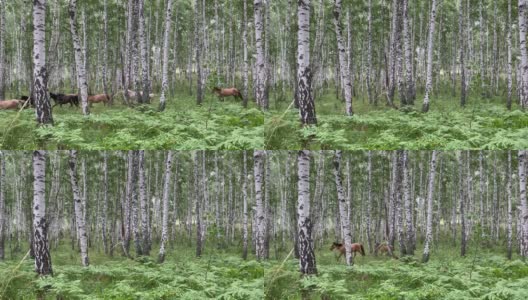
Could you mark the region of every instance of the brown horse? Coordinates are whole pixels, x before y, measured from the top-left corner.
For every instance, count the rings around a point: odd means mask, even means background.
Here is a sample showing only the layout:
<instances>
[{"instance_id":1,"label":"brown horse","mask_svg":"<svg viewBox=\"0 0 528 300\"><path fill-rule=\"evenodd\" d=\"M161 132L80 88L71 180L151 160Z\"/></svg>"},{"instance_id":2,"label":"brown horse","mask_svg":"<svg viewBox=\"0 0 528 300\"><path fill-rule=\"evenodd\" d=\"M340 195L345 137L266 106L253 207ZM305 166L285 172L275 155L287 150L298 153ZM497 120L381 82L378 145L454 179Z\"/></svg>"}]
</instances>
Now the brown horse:
<instances>
[{"instance_id":1,"label":"brown horse","mask_svg":"<svg viewBox=\"0 0 528 300\"><path fill-rule=\"evenodd\" d=\"M378 253L385 254L392 257L396 259L398 259L398 258L393 252L393 250L391 246L385 243L379 244L381 243L376 242L375 245L375 254L377 257Z\"/></svg>"},{"instance_id":2,"label":"brown horse","mask_svg":"<svg viewBox=\"0 0 528 300\"><path fill-rule=\"evenodd\" d=\"M243 101L243 98L239 90L235 88L224 88L214 87L213 89L213 93L214 93L219 97L221 101L224 101L224 99L222 98L232 96L236 98L238 98Z\"/></svg>"},{"instance_id":3,"label":"brown horse","mask_svg":"<svg viewBox=\"0 0 528 300\"><path fill-rule=\"evenodd\" d=\"M339 260L341 256L345 255L346 251L344 243L340 243L334 242L329 250L339 253L339 256L337 256L336 260ZM351 244L351 250L355 258L357 252L358 252L363 256L365 256L364 246L360 243L355 243Z\"/></svg>"},{"instance_id":4,"label":"brown horse","mask_svg":"<svg viewBox=\"0 0 528 300\"><path fill-rule=\"evenodd\" d=\"M88 102L90 105L94 103L101 103L101 102L105 105L110 101L110 97L108 95L104 94L99 94L97 95L92 95L88 96Z\"/></svg>"},{"instance_id":5,"label":"brown horse","mask_svg":"<svg viewBox=\"0 0 528 300\"><path fill-rule=\"evenodd\" d=\"M4 101L0 101L0 110L14 109L15 110L17 109L25 103L25 101L21 100L2 100Z\"/></svg>"}]
</instances>

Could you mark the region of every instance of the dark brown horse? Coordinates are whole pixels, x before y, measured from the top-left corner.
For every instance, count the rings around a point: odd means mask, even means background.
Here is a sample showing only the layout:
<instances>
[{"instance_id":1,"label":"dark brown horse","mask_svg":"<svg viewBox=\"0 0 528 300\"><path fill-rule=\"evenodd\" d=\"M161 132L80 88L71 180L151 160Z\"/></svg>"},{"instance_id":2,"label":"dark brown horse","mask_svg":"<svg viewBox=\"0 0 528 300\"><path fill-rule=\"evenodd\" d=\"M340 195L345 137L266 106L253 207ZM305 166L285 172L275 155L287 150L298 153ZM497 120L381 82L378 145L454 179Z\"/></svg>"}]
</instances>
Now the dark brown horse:
<instances>
[{"instance_id":1,"label":"dark brown horse","mask_svg":"<svg viewBox=\"0 0 528 300\"><path fill-rule=\"evenodd\" d=\"M66 104L70 104L70 108L74 105L78 107L79 103L79 98L77 94L60 94L50 93L50 97L56 102L53 106L54 107L59 104L62 108L62 105Z\"/></svg>"},{"instance_id":2,"label":"dark brown horse","mask_svg":"<svg viewBox=\"0 0 528 300\"><path fill-rule=\"evenodd\" d=\"M224 88L214 87L213 89L213 93L215 93L220 99L221 101L225 100L222 98L232 96L236 98L238 98L243 101L243 98L239 90L235 88Z\"/></svg>"},{"instance_id":3,"label":"dark brown horse","mask_svg":"<svg viewBox=\"0 0 528 300\"><path fill-rule=\"evenodd\" d=\"M335 260L339 260L341 256L345 255L346 251L346 249L344 243L340 243L334 242L329 250L339 253L339 254ZM354 258L355 257L357 252L358 252L363 256L365 256L364 246L360 243L354 243L352 244L351 245L351 250L353 254Z\"/></svg>"}]
</instances>

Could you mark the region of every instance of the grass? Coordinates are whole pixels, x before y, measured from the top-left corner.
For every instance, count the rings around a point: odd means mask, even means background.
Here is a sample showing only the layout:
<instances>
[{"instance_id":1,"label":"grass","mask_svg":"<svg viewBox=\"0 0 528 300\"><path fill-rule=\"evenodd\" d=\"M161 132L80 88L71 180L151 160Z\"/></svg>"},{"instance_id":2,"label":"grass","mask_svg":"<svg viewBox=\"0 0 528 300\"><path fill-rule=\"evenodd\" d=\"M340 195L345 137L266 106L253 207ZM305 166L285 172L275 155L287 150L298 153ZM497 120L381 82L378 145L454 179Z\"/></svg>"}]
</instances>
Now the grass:
<instances>
[{"instance_id":1,"label":"grass","mask_svg":"<svg viewBox=\"0 0 528 300\"><path fill-rule=\"evenodd\" d=\"M354 267L347 267L342 260L336 263L334 255L326 248L316 250L318 277L300 279L298 270L299 266L297 259L289 259L283 266L280 261L269 262L266 266L265 285L266 299L301 299L299 291L304 288L311 290L311 299L379 299L383 300L412 299L494 299L517 300L528 299L528 265L517 258L509 262L501 249L479 249L475 256L472 250L466 258L460 258L458 249L446 247L434 250L428 263L420 263L421 245L414 257L405 257L397 260L386 257L376 257L367 253L366 257L356 256Z\"/></svg>"},{"instance_id":2,"label":"grass","mask_svg":"<svg viewBox=\"0 0 528 300\"><path fill-rule=\"evenodd\" d=\"M196 106L194 97L179 94L168 100L166 111L162 113L157 111L158 105L157 100L151 104L132 108L119 104L107 107L99 104L92 107L90 116L83 116L80 110L67 106L55 108L53 114L55 126L37 128L33 110L29 109L21 112L7 111L0 111L0 148L5 149L81 149L88 150L121 149L172 149L179 150L202 149L218 149L233 150L263 148L263 133L264 115L252 105L245 110L239 102L231 100L220 102L213 96L207 95L203 106Z\"/></svg>"},{"instance_id":3,"label":"grass","mask_svg":"<svg viewBox=\"0 0 528 300\"><path fill-rule=\"evenodd\" d=\"M528 147L528 113L522 112L516 104L510 112L505 108L504 99L500 97L485 99L470 97L465 108L461 108L456 97L436 97L432 99L430 111L425 114L421 112L421 101L417 100L415 105L397 110L382 105L375 107L368 105L364 99L355 99L354 105L355 115L350 118L343 115L344 105L331 94L326 94L316 99L316 108L318 119L318 126L301 128L298 121L298 114L295 109L285 110L287 106L284 102L276 104L273 110L266 114L265 135L265 144L267 149L346 149L351 150L362 149L392 150L405 148L410 150L441 149L448 150L459 149L524 149Z\"/></svg>"}]
</instances>

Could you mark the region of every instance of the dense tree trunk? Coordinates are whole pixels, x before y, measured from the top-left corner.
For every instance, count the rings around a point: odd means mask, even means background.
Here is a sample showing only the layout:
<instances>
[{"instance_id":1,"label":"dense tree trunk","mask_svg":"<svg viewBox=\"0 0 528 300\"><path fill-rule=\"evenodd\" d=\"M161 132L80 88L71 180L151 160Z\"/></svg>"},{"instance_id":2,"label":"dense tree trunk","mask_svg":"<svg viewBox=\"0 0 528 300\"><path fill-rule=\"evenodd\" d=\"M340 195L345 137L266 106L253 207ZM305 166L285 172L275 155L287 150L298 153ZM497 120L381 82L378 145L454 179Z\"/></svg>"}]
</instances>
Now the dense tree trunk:
<instances>
[{"instance_id":1,"label":"dense tree trunk","mask_svg":"<svg viewBox=\"0 0 528 300\"><path fill-rule=\"evenodd\" d=\"M413 212L411 204L411 190L410 183L412 179L409 175L408 156L408 151L403 151L403 187L405 212L406 224L406 249L407 255L414 255L415 245L415 236L413 220Z\"/></svg>"},{"instance_id":2,"label":"dense tree trunk","mask_svg":"<svg viewBox=\"0 0 528 300\"><path fill-rule=\"evenodd\" d=\"M264 259L265 250L264 247L265 232L266 230L265 209L263 201L263 195L262 191L264 170L263 163L265 152L261 150L254 150L254 170L255 190L256 212L256 224L253 226L256 226L256 255L258 260Z\"/></svg>"},{"instance_id":3,"label":"dense tree trunk","mask_svg":"<svg viewBox=\"0 0 528 300\"><path fill-rule=\"evenodd\" d=\"M195 57L196 61L197 78L197 104L202 106L204 96L203 93L203 77L202 54L202 48L203 44L200 38L200 34L202 31L202 26L199 15L199 6L200 0L195 0L194 7L194 23L195 27L194 32L195 35L194 42L196 49Z\"/></svg>"},{"instance_id":4,"label":"dense tree trunk","mask_svg":"<svg viewBox=\"0 0 528 300\"><path fill-rule=\"evenodd\" d=\"M150 241L149 233L148 220L148 216L149 212L147 209L147 201L145 177L145 154L144 150L139 150L139 157L138 166L139 170L138 174L139 194L140 212L141 218L141 228L140 232L141 238L141 255L149 256L150 254L149 239Z\"/></svg>"},{"instance_id":5,"label":"dense tree trunk","mask_svg":"<svg viewBox=\"0 0 528 300\"><path fill-rule=\"evenodd\" d=\"M337 193L337 197L339 209L339 217L340 215L342 233L344 237L346 253L346 262L348 266L353 265L353 260L351 248L352 240L350 226L350 222L348 210L349 210L344 192L343 187L341 172L341 158L342 152L336 149L334 159L334 171L335 181Z\"/></svg>"},{"instance_id":6,"label":"dense tree trunk","mask_svg":"<svg viewBox=\"0 0 528 300\"><path fill-rule=\"evenodd\" d=\"M89 266L88 249L88 239L86 229L86 222L84 213L82 205L82 201L81 196L79 191L79 187L77 175L77 150L70 150L70 157L69 161L70 173L70 179L73 195L74 206L75 214L75 220L76 220L78 236L80 241L81 259L82 265L86 267Z\"/></svg>"},{"instance_id":7,"label":"dense tree trunk","mask_svg":"<svg viewBox=\"0 0 528 300\"><path fill-rule=\"evenodd\" d=\"M7 225L5 208L6 204L5 195L5 172L6 174L5 165L5 159L3 155L2 151L0 151L0 261L4 260L5 256L5 251L4 247L5 239L5 225ZM4 9L1 6L0 9Z\"/></svg>"},{"instance_id":8,"label":"dense tree trunk","mask_svg":"<svg viewBox=\"0 0 528 300\"><path fill-rule=\"evenodd\" d=\"M297 80L298 84L296 94L296 98L298 101L301 124L305 125L317 124L314 100L311 89L312 76L310 66L310 0L298 0L298 47L297 70Z\"/></svg>"},{"instance_id":9,"label":"dense tree trunk","mask_svg":"<svg viewBox=\"0 0 528 300\"><path fill-rule=\"evenodd\" d=\"M46 69L46 44L45 33L46 25L45 21L46 9L46 0L35 0L33 3L33 55L33 89L32 94L35 104L35 111L37 124L42 125L49 124L53 124L52 112L47 87L48 77Z\"/></svg>"},{"instance_id":10,"label":"dense tree trunk","mask_svg":"<svg viewBox=\"0 0 528 300\"><path fill-rule=\"evenodd\" d=\"M466 202L465 197L466 197L464 189L464 176L470 174L464 174L463 169L463 161L462 152L458 150L457 156L458 160L459 178L459 206L460 212L461 234L461 256L465 256L466 254L467 243L466 218L465 212L466 208Z\"/></svg>"},{"instance_id":11,"label":"dense tree trunk","mask_svg":"<svg viewBox=\"0 0 528 300\"><path fill-rule=\"evenodd\" d=\"M527 167L528 151L524 150L519 150L518 155L518 165L519 187L519 195L521 210L520 212L522 224L521 225L522 230L521 234L522 234L520 241L521 241L521 250L520 252L521 256L525 258L528 257L528 213L527 194L526 190L527 182L527 174L526 176Z\"/></svg>"},{"instance_id":12,"label":"dense tree trunk","mask_svg":"<svg viewBox=\"0 0 528 300\"><path fill-rule=\"evenodd\" d=\"M432 229L433 213L433 203L434 185L436 169L436 163L437 151L433 150L430 162L429 169L428 185L427 194L427 215L426 232L426 236L422 260L425 263L429 261L431 243L432 241L432 233L433 227Z\"/></svg>"},{"instance_id":13,"label":"dense tree trunk","mask_svg":"<svg viewBox=\"0 0 528 300\"><path fill-rule=\"evenodd\" d=\"M51 256L49 251L47 227L45 193L46 186L45 182L46 160L46 151L34 151L33 154L33 207L33 249L35 257L35 270L38 275L42 276L49 275L53 275Z\"/></svg>"},{"instance_id":14,"label":"dense tree trunk","mask_svg":"<svg viewBox=\"0 0 528 300\"><path fill-rule=\"evenodd\" d=\"M506 172L506 181L507 203L507 212L508 216L507 221L507 258L511 260L512 256L512 234L513 236L512 227L513 220L512 209L512 189L511 174L512 170L511 165L511 151L508 151L508 158Z\"/></svg>"},{"instance_id":15,"label":"dense tree trunk","mask_svg":"<svg viewBox=\"0 0 528 300\"><path fill-rule=\"evenodd\" d=\"M264 0L254 0L254 12L255 34L256 60L255 70L256 74L254 75L256 78L255 93L257 105L266 111L268 108L269 102L266 96L267 94L266 89L267 85L266 78L266 66L263 35L264 33L264 8L266 4ZM267 35L265 38L268 39Z\"/></svg>"},{"instance_id":16,"label":"dense tree trunk","mask_svg":"<svg viewBox=\"0 0 528 300\"><path fill-rule=\"evenodd\" d=\"M337 47L339 59L340 70L341 74L340 74L344 91L346 107L345 112L347 116L353 116L352 101L352 87L350 78L349 63L347 60L345 45L343 41L343 30L340 17L341 13L341 0L334 0L334 10L333 8L335 30L336 30Z\"/></svg>"},{"instance_id":17,"label":"dense tree trunk","mask_svg":"<svg viewBox=\"0 0 528 300\"><path fill-rule=\"evenodd\" d=\"M314 247L312 237L312 225L310 215L310 151L306 150L300 150L298 153L298 160L297 164L298 168L298 198L297 203L298 227L299 241L300 271L302 275L308 275L317 274L316 260L314 251ZM302 0L298 2L300 3L304 1Z\"/></svg>"},{"instance_id":18,"label":"dense tree trunk","mask_svg":"<svg viewBox=\"0 0 528 300\"><path fill-rule=\"evenodd\" d=\"M165 259L165 249L168 238L168 231L169 209L169 195L172 170L172 151L168 151L167 156L165 162L165 172L163 184L162 205L163 205L162 214L162 228L161 241L160 248L158 256L158 262L163 263Z\"/></svg>"},{"instance_id":19,"label":"dense tree trunk","mask_svg":"<svg viewBox=\"0 0 528 300\"><path fill-rule=\"evenodd\" d=\"M247 259L248 247L248 212L247 207L248 209L247 188L247 155L245 150L243 153L243 166L242 181L243 187L242 185L243 203L243 252L242 256L245 261Z\"/></svg>"},{"instance_id":20,"label":"dense tree trunk","mask_svg":"<svg viewBox=\"0 0 528 300\"><path fill-rule=\"evenodd\" d=\"M242 27L243 33L242 32L243 48L243 89L242 93L243 99L243 106L247 108L248 100L248 70L249 66L248 61L248 49L247 35L248 37L247 29L247 25L248 21L247 16L247 0L243 0L243 23ZM216 5L216 0L215 3ZM218 48L217 51L218 53Z\"/></svg>"},{"instance_id":21,"label":"dense tree trunk","mask_svg":"<svg viewBox=\"0 0 528 300\"><path fill-rule=\"evenodd\" d=\"M148 68L149 66L148 62L149 56L148 57L149 52L147 46L147 40L145 30L144 0L138 0L139 8L139 35L141 56L142 74L142 88L143 86L141 97L138 96L138 103L149 103L150 85L149 72ZM166 45L164 42L164 60L166 55L165 54L168 50L168 42ZM166 34L164 38L164 41L168 40L168 35ZM165 73L164 80L167 86L167 79ZM167 14L170 14L171 10L169 7L167 10Z\"/></svg>"},{"instance_id":22,"label":"dense tree trunk","mask_svg":"<svg viewBox=\"0 0 528 300\"><path fill-rule=\"evenodd\" d=\"M520 36L519 40L521 56L520 69L521 73L520 75L521 79L520 94L520 103L523 108L528 108L528 55L526 43L527 25L526 19L527 5L527 0L519 0L518 3L519 32Z\"/></svg>"},{"instance_id":23,"label":"dense tree trunk","mask_svg":"<svg viewBox=\"0 0 528 300\"><path fill-rule=\"evenodd\" d=\"M511 29L512 25L511 20L511 0L508 0L508 12L506 25L507 29L507 109L511 111L512 97L512 88L513 90L512 83L512 36Z\"/></svg>"},{"instance_id":24,"label":"dense tree trunk","mask_svg":"<svg viewBox=\"0 0 528 300\"><path fill-rule=\"evenodd\" d=\"M432 79L433 57L433 49L435 29L436 17L436 9L437 4L436 0L431 0L431 10L430 17L428 38L427 47L427 54L426 81L425 94L423 102L422 111L427 113L429 110L429 105L430 100L429 99L432 88Z\"/></svg>"},{"instance_id":25,"label":"dense tree trunk","mask_svg":"<svg viewBox=\"0 0 528 300\"><path fill-rule=\"evenodd\" d=\"M165 100L166 95L165 95L168 85L168 72L169 58L168 54L169 50L169 39L171 27L172 9L172 0L168 0L165 21L164 39L163 46L163 55L162 78L162 87L160 99L159 110L164 112L166 99ZM143 93L145 94L145 90Z\"/></svg>"},{"instance_id":26,"label":"dense tree trunk","mask_svg":"<svg viewBox=\"0 0 528 300\"><path fill-rule=\"evenodd\" d=\"M412 57L411 38L410 18L409 15L408 0L403 0L403 31L404 45L405 67L405 90L403 94L405 97L405 104L410 105L414 105L414 102L416 95L415 87L412 69L413 65Z\"/></svg>"},{"instance_id":27,"label":"dense tree trunk","mask_svg":"<svg viewBox=\"0 0 528 300\"><path fill-rule=\"evenodd\" d=\"M77 77L77 87L80 92L81 99L82 109L84 115L89 115L90 113L88 103L88 84L87 84L85 63L82 54L82 49L77 28L76 17L77 4L77 0L70 0L69 5L70 28L73 44Z\"/></svg>"},{"instance_id":28,"label":"dense tree trunk","mask_svg":"<svg viewBox=\"0 0 528 300\"><path fill-rule=\"evenodd\" d=\"M108 242L108 238L107 236L108 232L107 227L108 205L108 155L106 151L104 151L103 156L103 175L104 177L103 182L103 206L101 216L101 229L103 246L105 254L109 254ZM114 245L110 245L111 248Z\"/></svg>"},{"instance_id":29,"label":"dense tree trunk","mask_svg":"<svg viewBox=\"0 0 528 300\"><path fill-rule=\"evenodd\" d=\"M466 104L467 93L466 68L466 64L465 60L466 52L465 46L466 42L465 37L464 14L464 10L462 0L459 0L459 42L460 62L461 84L461 93L460 104L463 108Z\"/></svg>"}]
</instances>

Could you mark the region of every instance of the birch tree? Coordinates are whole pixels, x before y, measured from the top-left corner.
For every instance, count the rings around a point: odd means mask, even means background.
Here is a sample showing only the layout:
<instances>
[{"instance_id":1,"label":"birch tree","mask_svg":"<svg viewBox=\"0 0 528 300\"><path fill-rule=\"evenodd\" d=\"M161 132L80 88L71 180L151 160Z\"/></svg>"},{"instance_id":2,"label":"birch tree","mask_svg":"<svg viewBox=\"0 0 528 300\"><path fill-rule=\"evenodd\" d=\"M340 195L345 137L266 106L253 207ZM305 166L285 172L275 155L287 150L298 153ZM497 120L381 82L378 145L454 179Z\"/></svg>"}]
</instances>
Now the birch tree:
<instances>
[{"instance_id":1,"label":"birch tree","mask_svg":"<svg viewBox=\"0 0 528 300\"><path fill-rule=\"evenodd\" d=\"M5 242L5 230L4 228L7 223L5 213L6 215L5 208L5 192L4 194L5 186L5 160L2 151L0 151L0 261L4 260L5 256L4 244ZM4 9L1 6L0 9Z\"/></svg>"},{"instance_id":2,"label":"birch tree","mask_svg":"<svg viewBox=\"0 0 528 300\"><path fill-rule=\"evenodd\" d=\"M426 233L426 237L424 245L424 249L423 253L422 262L425 263L429 261L430 251L430 245L432 241L432 237L433 231L432 233L433 209L433 202L434 184L436 169L436 163L437 151L433 149L429 166L428 186L427 193L427 214Z\"/></svg>"},{"instance_id":3,"label":"birch tree","mask_svg":"<svg viewBox=\"0 0 528 300\"><path fill-rule=\"evenodd\" d=\"M298 153L298 159L297 163L298 169L298 198L297 203L298 227L299 241L300 271L302 275L310 275L317 274L316 260L314 251L314 247L312 237L312 225L310 215L310 150L300 150ZM300 0L299 4L304 1Z\"/></svg>"},{"instance_id":4,"label":"birch tree","mask_svg":"<svg viewBox=\"0 0 528 300\"><path fill-rule=\"evenodd\" d=\"M248 37L247 29L247 25L248 21L247 16L247 0L243 0L243 24L242 28L243 32L242 34L243 46L243 89L242 93L243 99L243 106L247 108L248 100L248 70L249 66L248 61L248 52L247 47L248 49L247 35ZM218 45L217 47L217 53L218 51ZM215 3L216 5L216 0Z\"/></svg>"},{"instance_id":5,"label":"birch tree","mask_svg":"<svg viewBox=\"0 0 528 300\"><path fill-rule=\"evenodd\" d=\"M171 27L172 9L172 0L168 0L165 21L164 39L163 46L163 55L162 78L162 89L160 99L159 110L164 111L166 103L165 95L168 85L168 70L169 58L168 54L169 48L169 39Z\"/></svg>"},{"instance_id":6,"label":"birch tree","mask_svg":"<svg viewBox=\"0 0 528 300\"><path fill-rule=\"evenodd\" d=\"M35 103L35 111L37 124L42 125L53 124L53 119L51 107L47 89L48 77L46 69L46 36L45 32L46 26L45 18L46 14L46 0L35 0L33 3L33 55L33 91L32 95Z\"/></svg>"},{"instance_id":7,"label":"birch tree","mask_svg":"<svg viewBox=\"0 0 528 300\"><path fill-rule=\"evenodd\" d=\"M88 239L86 229L86 222L84 213L81 200L82 201L79 190L79 187L77 175L77 150L70 150L69 154L70 180L71 185L73 194L75 217L77 228L78 235L80 243L81 257L81 262L84 267L89 266L88 247Z\"/></svg>"},{"instance_id":8,"label":"birch tree","mask_svg":"<svg viewBox=\"0 0 528 300\"><path fill-rule=\"evenodd\" d=\"M261 0L254 0L254 12L255 34L256 59L255 64L255 70L256 74L254 75L256 78L255 93L257 105L266 111L268 108L268 99L266 99L266 94L267 94L265 90L267 85L266 80L266 66L263 35L264 33L264 13L265 1Z\"/></svg>"},{"instance_id":9,"label":"birch tree","mask_svg":"<svg viewBox=\"0 0 528 300\"><path fill-rule=\"evenodd\" d=\"M337 193L337 197L339 208L339 216L340 216L342 232L344 237L346 254L346 262L348 266L353 265L353 259L351 249L352 239L351 235L349 215L348 211L348 207L343 187L341 172L341 158L342 152L336 149L334 156L334 174Z\"/></svg>"},{"instance_id":10,"label":"birch tree","mask_svg":"<svg viewBox=\"0 0 528 300\"><path fill-rule=\"evenodd\" d=\"M317 124L317 121L314 101L311 89L312 76L310 66L310 0L298 0L298 7L297 17L298 21L298 31L297 35L298 39L297 78L298 85L297 83L296 99L298 99L300 119L302 124L305 125Z\"/></svg>"},{"instance_id":11,"label":"birch tree","mask_svg":"<svg viewBox=\"0 0 528 300\"><path fill-rule=\"evenodd\" d=\"M336 29L337 48L339 55L339 62L341 75L341 79L343 83L343 88L344 90L346 107L345 112L347 116L353 116L352 101L352 87L350 77L349 67L349 63L347 60L345 45L343 41L343 30L340 18L341 12L341 0L335 0L334 3L334 10L333 8L335 31Z\"/></svg>"},{"instance_id":12,"label":"birch tree","mask_svg":"<svg viewBox=\"0 0 528 300\"><path fill-rule=\"evenodd\" d=\"M264 169L263 162L265 152L261 150L254 150L254 169L255 191L256 213L256 224L253 226L256 226L256 255L258 260L264 259L265 249L264 250L265 238L266 224L262 190L263 184Z\"/></svg>"},{"instance_id":13,"label":"birch tree","mask_svg":"<svg viewBox=\"0 0 528 300\"><path fill-rule=\"evenodd\" d=\"M158 256L158 262L163 263L165 259L165 249L168 238L168 230L169 208L169 200L168 200L170 188L172 163L172 151L168 151L167 156L165 162L165 172L163 184L163 190L162 201L163 205L162 220L162 228L161 241L160 248Z\"/></svg>"},{"instance_id":14,"label":"birch tree","mask_svg":"<svg viewBox=\"0 0 528 300\"><path fill-rule=\"evenodd\" d=\"M521 225L522 229L521 233L522 235L520 239L521 243L521 250L520 252L521 256L525 258L528 257L528 213L527 194L526 190L527 182L527 177L526 173L527 167L527 159L528 151L524 150L518 150L518 165L519 187L519 197L520 201L521 211L520 210L522 224Z\"/></svg>"},{"instance_id":15,"label":"birch tree","mask_svg":"<svg viewBox=\"0 0 528 300\"><path fill-rule=\"evenodd\" d=\"M35 257L35 271L39 276L53 275L51 256L49 250L47 227L45 193L46 186L45 182L46 162L46 151L33 151L33 223L33 249Z\"/></svg>"},{"instance_id":16,"label":"birch tree","mask_svg":"<svg viewBox=\"0 0 528 300\"><path fill-rule=\"evenodd\" d=\"M243 187L242 185L243 203L243 252L242 256L245 261L247 259L248 247L248 212L247 207L248 209L247 188L247 155L245 150L243 153L243 166L242 181Z\"/></svg>"},{"instance_id":17,"label":"birch tree","mask_svg":"<svg viewBox=\"0 0 528 300\"><path fill-rule=\"evenodd\" d=\"M511 151L508 151L507 165L506 172L506 181L507 203L507 212L508 216L507 221L507 258L511 260L512 256L512 234L513 236L512 227L513 222L512 203L512 192L511 171L512 173L511 166Z\"/></svg>"},{"instance_id":18,"label":"birch tree","mask_svg":"<svg viewBox=\"0 0 528 300\"><path fill-rule=\"evenodd\" d=\"M140 213L141 217L141 253L137 255L142 255L149 256L150 249L149 248L149 235L148 218L147 201L145 175L145 154L144 150L139 150L139 158L138 165L139 171L138 175L139 193Z\"/></svg>"},{"instance_id":19,"label":"birch tree","mask_svg":"<svg viewBox=\"0 0 528 300\"><path fill-rule=\"evenodd\" d=\"M428 112L430 103L429 97L432 90L432 79L433 57L434 38L435 30L436 16L437 0L431 0L431 8L429 25L429 29L427 45L427 54L426 81L425 94L422 107L422 112Z\"/></svg>"},{"instance_id":20,"label":"birch tree","mask_svg":"<svg viewBox=\"0 0 528 300\"><path fill-rule=\"evenodd\" d=\"M524 108L528 107L528 55L526 43L527 25L526 18L527 4L527 0L518 0L518 12L519 32L520 36L519 41L521 58L520 67L521 74L520 75L521 79L520 94L520 102L522 107Z\"/></svg>"},{"instance_id":21,"label":"birch tree","mask_svg":"<svg viewBox=\"0 0 528 300\"><path fill-rule=\"evenodd\" d=\"M90 113L88 103L88 88L86 76L85 62L83 60L83 55L78 32L76 20L77 0L70 0L69 4L70 30L72 38L75 59L77 78L77 87L80 92L82 109L84 115L89 115Z\"/></svg>"}]
</instances>

